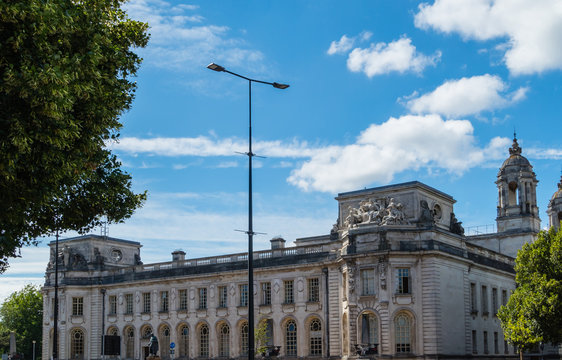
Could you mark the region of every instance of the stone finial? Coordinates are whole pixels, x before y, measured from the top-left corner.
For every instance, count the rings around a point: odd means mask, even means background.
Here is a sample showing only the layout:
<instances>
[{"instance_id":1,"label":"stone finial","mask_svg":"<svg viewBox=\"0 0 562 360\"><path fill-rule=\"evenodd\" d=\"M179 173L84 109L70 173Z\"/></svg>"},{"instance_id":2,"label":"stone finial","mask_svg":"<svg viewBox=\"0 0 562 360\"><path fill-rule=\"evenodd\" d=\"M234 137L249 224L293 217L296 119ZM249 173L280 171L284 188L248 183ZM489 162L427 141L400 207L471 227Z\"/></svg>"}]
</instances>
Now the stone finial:
<instances>
[{"instance_id":1,"label":"stone finial","mask_svg":"<svg viewBox=\"0 0 562 360\"><path fill-rule=\"evenodd\" d=\"M522 149L519 145L517 141L516 135L514 132L514 137L512 146L509 150L510 155L521 155L522 151Z\"/></svg>"},{"instance_id":2,"label":"stone finial","mask_svg":"<svg viewBox=\"0 0 562 360\"><path fill-rule=\"evenodd\" d=\"M561 190L562 190L562 175L561 173L561 178L559 183L558 184L558 189Z\"/></svg>"},{"instance_id":3,"label":"stone finial","mask_svg":"<svg viewBox=\"0 0 562 360\"><path fill-rule=\"evenodd\" d=\"M274 238L270 240L272 250L285 248L285 242L286 242L282 237L278 236L279 237L274 237Z\"/></svg>"},{"instance_id":4,"label":"stone finial","mask_svg":"<svg viewBox=\"0 0 562 360\"><path fill-rule=\"evenodd\" d=\"M175 261L181 261L185 260L185 256L186 254L184 251L180 250L174 250L176 251L172 252L172 260Z\"/></svg>"}]
</instances>

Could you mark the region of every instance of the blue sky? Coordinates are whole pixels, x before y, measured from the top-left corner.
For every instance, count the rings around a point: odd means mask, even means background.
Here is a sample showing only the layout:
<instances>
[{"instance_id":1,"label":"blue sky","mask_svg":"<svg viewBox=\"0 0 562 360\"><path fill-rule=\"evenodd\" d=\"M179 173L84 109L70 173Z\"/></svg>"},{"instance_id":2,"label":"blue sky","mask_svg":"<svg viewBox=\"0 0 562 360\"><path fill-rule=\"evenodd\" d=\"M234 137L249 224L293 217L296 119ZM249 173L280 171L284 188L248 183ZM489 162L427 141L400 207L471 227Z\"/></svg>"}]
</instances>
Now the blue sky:
<instances>
[{"instance_id":1,"label":"blue sky","mask_svg":"<svg viewBox=\"0 0 562 360\"><path fill-rule=\"evenodd\" d=\"M247 236L234 230L247 228L247 158L235 153L247 151L248 82L225 73L212 72L205 67L210 61L252 78L291 84L286 91L255 83L252 89L253 151L266 157L255 159L254 184L254 230L267 234L255 237L255 250L268 248L271 237L282 235L290 244L295 238L328 233L337 217L336 194L340 192L415 180L419 180L456 198L455 214L466 228L495 223L497 191L494 183L499 166L507 156L514 130L539 179L538 202L543 226L547 226L546 206L560 179L562 164L561 128L562 92L562 4L558 1L511 0L385 1L195 1L133 0L126 4L130 17L149 22L152 38L147 48L137 50L145 59L137 77L138 89L132 110L122 116L121 142L109 145L133 177L136 191L148 190L149 200L127 223L109 226L109 235L143 243L142 259L145 263L171 260L171 251L183 248L190 258L246 251ZM0 284L0 299L29 282L41 284L48 259L47 239L37 248L22 249L22 258L14 261Z\"/></svg>"}]
</instances>

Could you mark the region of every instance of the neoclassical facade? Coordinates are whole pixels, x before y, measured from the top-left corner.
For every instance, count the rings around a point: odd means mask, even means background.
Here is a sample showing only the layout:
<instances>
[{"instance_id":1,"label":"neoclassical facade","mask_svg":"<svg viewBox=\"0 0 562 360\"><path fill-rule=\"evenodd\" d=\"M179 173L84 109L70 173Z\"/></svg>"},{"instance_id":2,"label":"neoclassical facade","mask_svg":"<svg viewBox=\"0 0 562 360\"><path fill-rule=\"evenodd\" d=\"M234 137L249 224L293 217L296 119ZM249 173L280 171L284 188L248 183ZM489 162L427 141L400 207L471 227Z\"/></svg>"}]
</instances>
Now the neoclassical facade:
<instances>
[{"instance_id":1,"label":"neoclassical facade","mask_svg":"<svg viewBox=\"0 0 562 360\"><path fill-rule=\"evenodd\" d=\"M338 194L338 221L328 235L297 239L294 247L285 247L285 239L271 239L271 249L254 253L254 284L247 284L247 253L186 260L184 251L173 251L171 261L149 264L141 263L141 244L133 241L90 235L59 241L59 253L55 254L53 241L44 289L43 358L48 359L52 353L55 260L59 265L59 359L100 359L102 351L101 335L109 335L105 346L107 357L145 360L150 335L155 334L159 341L161 359L243 358L248 352L248 296L254 296L256 326L264 330L263 345L267 345L267 355L283 358L418 358L516 357L515 350L505 341L496 312L514 289L514 256L523 243L533 241L540 228L536 196L537 179L515 138L508 157L497 176L498 198L497 232L468 237L454 214L454 199L449 195L417 181ZM558 189L548 206L551 222L562 217L562 191Z\"/></svg>"}]
</instances>

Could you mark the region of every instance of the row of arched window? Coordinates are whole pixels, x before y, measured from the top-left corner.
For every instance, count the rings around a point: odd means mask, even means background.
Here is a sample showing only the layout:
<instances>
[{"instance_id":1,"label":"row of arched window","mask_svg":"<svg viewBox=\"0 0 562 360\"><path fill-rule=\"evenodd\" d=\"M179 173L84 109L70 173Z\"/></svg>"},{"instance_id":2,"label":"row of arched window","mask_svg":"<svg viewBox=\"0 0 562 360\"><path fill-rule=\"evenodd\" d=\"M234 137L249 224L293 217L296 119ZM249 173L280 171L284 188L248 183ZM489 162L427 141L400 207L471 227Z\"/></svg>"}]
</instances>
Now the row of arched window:
<instances>
[{"instance_id":1,"label":"row of arched window","mask_svg":"<svg viewBox=\"0 0 562 360\"><path fill-rule=\"evenodd\" d=\"M189 325L184 323L177 326L175 358L186 359L191 357L208 358L213 356L228 357L246 355L248 351L248 321L241 321L236 330L232 331L231 327L227 322L221 321L216 328L216 337L211 339L209 325L204 322L197 324L192 338ZM291 318L281 324L283 344L273 344L273 322L269 319L261 320L266 324L267 345L281 345L281 355L290 356L300 356L298 346L299 332L296 320ZM393 319L394 347L395 353L411 353L413 349L413 319L407 312L400 312ZM358 321L358 344L377 348L379 343L380 325L377 317L373 312L367 311L360 314ZM323 329L322 322L317 318L312 318L306 323L305 332L308 347L307 352L309 356L321 356L323 352ZM73 328L70 333L70 354L72 359L82 359L84 355L85 343L84 331L79 328ZM127 359L135 358L135 346L136 332L134 326L127 326L123 329L122 338L122 356ZM160 346L160 357L165 360L170 358L171 333L168 324L160 325L157 335ZM139 334L141 340L147 340L154 331L151 325L141 326ZM107 331L107 335L120 335L119 328L110 326ZM350 353L347 342L348 337L343 335L344 353ZM211 354L210 345L212 341L216 341L217 354ZM345 313L343 320L344 330L347 326L347 316ZM195 346L194 351L190 354L191 346Z\"/></svg>"},{"instance_id":2,"label":"row of arched window","mask_svg":"<svg viewBox=\"0 0 562 360\"><path fill-rule=\"evenodd\" d=\"M228 323L224 321L217 323L215 335L212 339L208 323L201 322L195 326L192 334L189 325L185 323L180 324L177 328L175 343L175 359L220 357L224 358L247 355L248 351L248 321L242 320L234 331ZM142 325L138 334L133 326L126 326L121 333L117 327L112 326L107 329L106 335L122 335L121 356L127 359L139 358L135 354L135 342L138 336L141 343L147 342L153 331L159 342L159 354L162 359L170 359L171 330L167 323L160 326L157 333L153 330L152 325ZM287 356L297 356L299 351L299 329L295 319L289 318L281 324L283 344L274 344L273 337L273 322L270 318L262 320L266 328L266 346L281 346L281 354ZM307 354L313 356L321 356L323 352L323 327L319 318L310 318L306 324L305 332L307 337ZM84 359L85 341L84 331L80 328L73 328L70 333L71 359ZM211 352L211 341L216 341L216 354Z\"/></svg>"}]
</instances>

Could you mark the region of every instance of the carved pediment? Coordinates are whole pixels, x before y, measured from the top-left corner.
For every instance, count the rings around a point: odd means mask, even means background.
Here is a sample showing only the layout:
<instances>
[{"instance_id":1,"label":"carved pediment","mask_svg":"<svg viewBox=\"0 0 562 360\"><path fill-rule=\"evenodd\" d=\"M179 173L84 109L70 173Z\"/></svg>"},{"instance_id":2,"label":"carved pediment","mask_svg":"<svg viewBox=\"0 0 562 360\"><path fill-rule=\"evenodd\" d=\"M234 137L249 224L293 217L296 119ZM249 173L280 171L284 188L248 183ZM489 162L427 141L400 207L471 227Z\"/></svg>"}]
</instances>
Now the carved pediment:
<instances>
[{"instance_id":1,"label":"carved pediment","mask_svg":"<svg viewBox=\"0 0 562 360\"><path fill-rule=\"evenodd\" d=\"M392 198L371 199L373 198L364 200L359 203L359 207L355 208L351 206L348 206L344 224L344 228L348 229L358 227L358 226L368 224L380 226L389 225L400 225L409 224L408 220L405 218L403 205Z\"/></svg>"}]
</instances>

